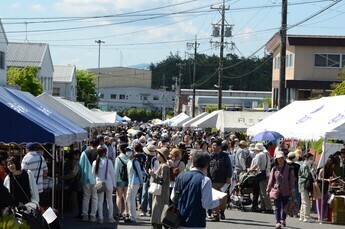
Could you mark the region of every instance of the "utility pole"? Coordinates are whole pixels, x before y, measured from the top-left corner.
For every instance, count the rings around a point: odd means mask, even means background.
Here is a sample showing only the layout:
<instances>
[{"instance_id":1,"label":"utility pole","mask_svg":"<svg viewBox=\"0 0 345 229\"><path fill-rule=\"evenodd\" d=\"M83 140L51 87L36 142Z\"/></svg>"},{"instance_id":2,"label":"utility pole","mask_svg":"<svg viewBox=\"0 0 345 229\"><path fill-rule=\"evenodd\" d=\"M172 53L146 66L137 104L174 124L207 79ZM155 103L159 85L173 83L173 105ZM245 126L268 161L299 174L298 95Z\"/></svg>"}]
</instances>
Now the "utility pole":
<instances>
[{"instance_id":1,"label":"utility pole","mask_svg":"<svg viewBox=\"0 0 345 229\"><path fill-rule=\"evenodd\" d=\"M279 90L278 109L282 109L286 104L286 53L286 40L287 20L287 4L288 4L287 0L282 0L282 16L280 34L281 41L280 54L280 75Z\"/></svg>"},{"instance_id":2,"label":"utility pole","mask_svg":"<svg viewBox=\"0 0 345 229\"><path fill-rule=\"evenodd\" d=\"M232 35L232 29L233 25L230 25L226 22L225 17L225 10L229 10L229 7L225 8L225 0L223 0L223 5L217 8L213 8L211 5L211 9L216 9L220 11L221 17L220 23L214 24L213 32L212 36L217 37L219 36L219 25L220 27L220 43L211 41L211 43L216 43L217 47L219 45L220 49L219 66L218 73L218 85L217 83L218 91L218 110L222 110L222 84L223 74L224 48L228 43L224 41L224 37L231 37ZM226 30L225 32L225 28L226 26Z\"/></svg>"},{"instance_id":3,"label":"utility pole","mask_svg":"<svg viewBox=\"0 0 345 229\"><path fill-rule=\"evenodd\" d=\"M100 56L101 44L104 43L105 43L105 41L99 40L95 40L95 43L98 43L99 48L98 53L98 74L97 81L98 93L98 97L100 92L100 90L99 92L100 76Z\"/></svg>"},{"instance_id":4,"label":"utility pole","mask_svg":"<svg viewBox=\"0 0 345 229\"><path fill-rule=\"evenodd\" d=\"M179 75L176 79L175 84L176 91L175 104L175 110L174 114L175 116L181 112L181 108L180 110L181 104L181 89L182 75L182 68L186 66L186 64L178 63L177 62L176 66L179 67Z\"/></svg>"},{"instance_id":5,"label":"utility pole","mask_svg":"<svg viewBox=\"0 0 345 229\"><path fill-rule=\"evenodd\" d=\"M165 74L163 74L163 93L162 100L163 104L162 109L162 121L164 121L166 116L166 89L167 87L165 85Z\"/></svg>"},{"instance_id":6,"label":"utility pole","mask_svg":"<svg viewBox=\"0 0 345 229\"><path fill-rule=\"evenodd\" d=\"M200 44L198 43L197 42L197 35L195 35L195 42L193 43L187 43L187 47L190 48L194 47L194 55L193 72L192 86L193 90L192 107L192 116L194 119L195 115L195 97L196 91L195 93L196 87L195 83L196 79L196 63L197 49Z\"/></svg>"}]
</instances>

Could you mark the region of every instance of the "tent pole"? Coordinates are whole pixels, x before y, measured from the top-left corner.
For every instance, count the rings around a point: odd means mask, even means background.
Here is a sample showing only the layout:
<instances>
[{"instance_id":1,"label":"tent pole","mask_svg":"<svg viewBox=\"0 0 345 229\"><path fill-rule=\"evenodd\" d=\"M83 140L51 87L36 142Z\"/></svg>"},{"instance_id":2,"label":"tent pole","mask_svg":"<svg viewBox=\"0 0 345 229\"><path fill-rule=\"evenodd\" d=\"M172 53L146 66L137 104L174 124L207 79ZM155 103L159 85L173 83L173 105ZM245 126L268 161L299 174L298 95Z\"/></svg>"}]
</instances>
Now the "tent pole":
<instances>
[{"instance_id":1,"label":"tent pole","mask_svg":"<svg viewBox=\"0 0 345 229\"><path fill-rule=\"evenodd\" d=\"M321 213L320 224L324 223L323 222L323 213L324 215L323 209L324 193L324 183L325 167L325 163L326 165L325 158L326 142L327 139L325 135L325 137L323 143L323 154L322 152L323 156L323 160L324 162L322 176L322 186L321 195L322 193L321 198L321 205L320 209Z\"/></svg>"},{"instance_id":2,"label":"tent pole","mask_svg":"<svg viewBox=\"0 0 345 229\"><path fill-rule=\"evenodd\" d=\"M56 150L55 145L54 143L52 146L52 208L54 208L55 202L54 197L55 199L55 192L54 194L55 190L55 157L56 155L55 148Z\"/></svg>"}]
</instances>

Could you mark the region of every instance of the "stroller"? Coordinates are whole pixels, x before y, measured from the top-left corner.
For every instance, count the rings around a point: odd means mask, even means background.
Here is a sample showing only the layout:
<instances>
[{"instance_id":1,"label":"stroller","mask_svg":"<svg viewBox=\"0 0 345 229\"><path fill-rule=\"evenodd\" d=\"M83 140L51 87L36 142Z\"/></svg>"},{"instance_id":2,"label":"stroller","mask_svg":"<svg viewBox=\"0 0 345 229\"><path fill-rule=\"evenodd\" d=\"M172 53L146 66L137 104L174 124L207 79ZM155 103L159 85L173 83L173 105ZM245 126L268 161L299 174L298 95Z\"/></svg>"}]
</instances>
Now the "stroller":
<instances>
[{"instance_id":1,"label":"stroller","mask_svg":"<svg viewBox=\"0 0 345 229\"><path fill-rule=\"evenodd\" d=\"M255 180L256 179L254 174L245 172L240 174L239 181L235 186L231 193L230 200L233 205L237 206L238 209L242 211L246 211L245 205L246 206L251 205L252 203L251 194L253 193L253 189Z\"/></svg>"}]
</instances>

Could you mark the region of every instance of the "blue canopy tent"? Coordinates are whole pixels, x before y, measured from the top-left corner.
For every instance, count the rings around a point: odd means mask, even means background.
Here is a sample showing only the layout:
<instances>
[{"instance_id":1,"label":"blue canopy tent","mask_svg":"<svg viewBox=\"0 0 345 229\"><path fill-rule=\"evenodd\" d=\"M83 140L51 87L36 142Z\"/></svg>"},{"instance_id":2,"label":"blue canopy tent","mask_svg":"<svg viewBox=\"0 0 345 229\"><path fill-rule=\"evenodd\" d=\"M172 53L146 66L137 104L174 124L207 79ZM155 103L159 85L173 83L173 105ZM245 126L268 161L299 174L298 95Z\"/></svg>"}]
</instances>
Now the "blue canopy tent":
<instances>
[{"instance_id":1,"label":"blue canopy tent","mask_svg":"<svg viewBox=\"0 0 345 229\"><path fill-rule=\"evenodd\" d=\"M116 121L124 122L128 121L127 120L117 114L116 115Z\"/></svg>"},{"instance_id":2,"label":"blue canopy tent","mask_svg":"<svg viewBox=\"0 0 345 229\"><path fill-rule=\"evenodd\" d=\"M65 146L77 142L81 141L87 137L87 131L83 129L45 104L41 102L28 92L24 92L8 88L0 87L0 116L3 122L2 122L0 134L0 142L9 143L23 143L27 142L48 143L53 144L53 153L55 150L55 145ZM55 175L55 152L52 156L52 171ZM52 205L54 208L54 187L53 185L52 194ZM55 184L53 175L53 184Z\"/></svg>"}]
</instances>

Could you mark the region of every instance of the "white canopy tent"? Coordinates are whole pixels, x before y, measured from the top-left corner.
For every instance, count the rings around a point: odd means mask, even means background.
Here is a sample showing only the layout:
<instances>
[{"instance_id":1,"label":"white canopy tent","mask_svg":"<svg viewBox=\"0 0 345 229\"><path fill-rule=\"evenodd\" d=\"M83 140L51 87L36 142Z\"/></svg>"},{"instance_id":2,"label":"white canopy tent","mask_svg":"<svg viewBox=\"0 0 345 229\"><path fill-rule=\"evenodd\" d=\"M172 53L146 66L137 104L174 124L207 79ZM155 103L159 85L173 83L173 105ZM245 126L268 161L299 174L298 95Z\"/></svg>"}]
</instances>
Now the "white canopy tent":
<instances>
[{"instance_id":1,"label":"white canopy tent","mask_svg":"<svg viewBox=\"0 0 345 229\"><path fill-rule=\"evenodd\" d=\"M196 128L211 128L215 127L217 122L218 116L219 111L217 110L218 111L214 111L206 115L195 122L191 123L190 126Z\"/></svg>"},{"instance_id":2,"label":"white canopy tent","mask_svg":"<svg viewBox=\"0 0 345 229\"><path fill-rule=\"evenodd\" d=\"M120 122L116 121L116 112L102 111L98 109L91 109L92 112L98 117L100 117L105 120L109 123L114 123L112 124L118 125L119 123Z\"/></svg>"},{"instance_id":3,"label":"white canopy tent","mask_svg":"<svg viewBox=\"0 0 345 229\"><path fill-rule=\"evenodd\" d=\"M109 122L100 117L98 117L90 110L81 104L77 102L74 102L57 97L54 97L46 93L44 93L36 97L39 99L39 100L47 104L62 114L66 117L67 117L80 126L84 128L89 127L96 127L109 125L113 125L113 123L109 123Z\"/></svg>"},{"instance_id":4,"label":"white canopy tent","mask_svg":"<svg viewBox=\"0 0 345 229\"><path fill-rule=\"evenodd\" d=\"M235 111L219 111L218 116L216 124L216 129L222 131L222 132L229 131L244 132L250 127L258 123L272 114L271 112L257 112L239 111L233 112Z\"/></svg>"},{"instance_id":5,"label":"white canopy tent","mask_svg":"<svg viewBox=\"0 0 345 229\"><path fill-rule=\"evenodd\" d=\"M184 115L179 118L175 120L171 123L171 126L176 127L182 127L182 124L187 121L192 119L193 118L187 115L186 116Z\"/></svg>"},{"instance_id":6,"label":"white canopy tent","mask_svg":"<svg viewBox=\"0 0 345 229\"><path fill-rule=\"evenodd\" d=\"M207 112L204 112L195 117L189 120L184 122L182 125L182 127L191 127L191 123L195 122L208 114Z\"/></svg>"},{"instance_id":7,"label":"white canopy tent","mask_svg":"<svg viewBox=\"0 0 345 229\"><path fill-rule=\"evenodd\" d=\"M175 116L170 119L168 119L162 122L162 124L167 125L171 125L174 121L179 119L183 117L190 117L184 113L180 113L179 115Z\"/></svg>"}]
</instances>

